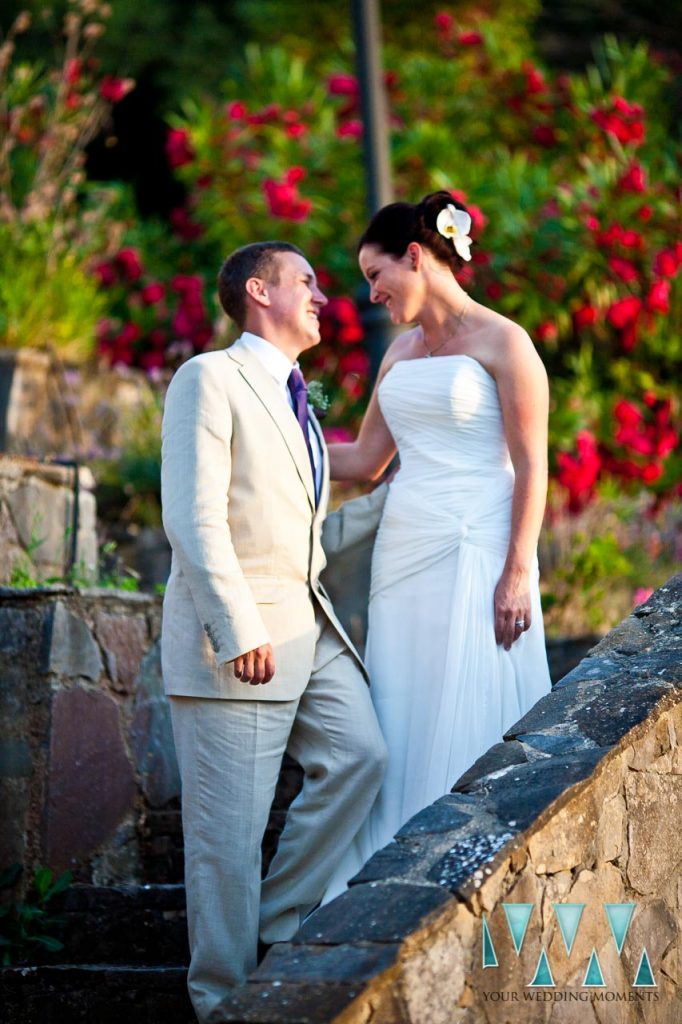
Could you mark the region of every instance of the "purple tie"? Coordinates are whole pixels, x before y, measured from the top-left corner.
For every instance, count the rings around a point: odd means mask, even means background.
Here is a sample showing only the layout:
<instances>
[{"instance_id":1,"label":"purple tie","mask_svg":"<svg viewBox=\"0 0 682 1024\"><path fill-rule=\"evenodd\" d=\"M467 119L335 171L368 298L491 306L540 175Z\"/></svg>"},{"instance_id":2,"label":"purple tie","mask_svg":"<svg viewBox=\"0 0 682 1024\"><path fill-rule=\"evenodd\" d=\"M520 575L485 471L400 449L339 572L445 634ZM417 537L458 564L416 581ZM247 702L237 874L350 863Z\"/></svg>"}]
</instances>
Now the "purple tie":
<instances>
[{"instance_id":1,"label":"purple tie","mask_svg":"<svg viewBox=\"0 0 682 1024\"><path fill-rule=\"evenodd\" d=\"M293 401L294 411L305 441L310 461L314 487L317 501L316 475L315 466L309 435L308 422L308 404L307 399L308 391L306 383L302 373L298 368L294 367L289 375L287 383Z\"/></svg>"}]
</instances>

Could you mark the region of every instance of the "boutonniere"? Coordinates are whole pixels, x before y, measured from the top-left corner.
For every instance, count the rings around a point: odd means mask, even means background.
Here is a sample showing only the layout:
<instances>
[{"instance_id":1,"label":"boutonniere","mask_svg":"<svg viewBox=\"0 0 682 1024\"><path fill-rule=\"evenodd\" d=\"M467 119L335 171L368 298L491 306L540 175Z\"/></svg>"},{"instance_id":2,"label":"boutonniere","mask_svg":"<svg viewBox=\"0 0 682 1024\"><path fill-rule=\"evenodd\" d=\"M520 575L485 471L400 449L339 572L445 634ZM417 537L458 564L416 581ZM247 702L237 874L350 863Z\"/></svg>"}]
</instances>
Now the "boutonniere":
<instances>
[{"instance_id":1,"label":"boutonniere","mask_svg":"<svg viewBox=\"0 0 682 1024\"><path fill-rule=\"evenodd\" d=\"M322 385L319 381L312 381L308 383L308 403L315 412L318 418L324 418L330 406L330 399L326 394Z\"/></svg>"},{"instance_id":2,"label":"boutonniere","mask_svg":"<svg viewBox=\"0 0 682 1024\"><path fill-rule=\"evenodd\" d=\"M465 261L471 261L470 247L473 241L468 234L472 223L470 215L466 212L458 209L450 204L438 214L436 225L437 231L445 237L451 240L458 255Z\"/></svg>"}]
</instances>

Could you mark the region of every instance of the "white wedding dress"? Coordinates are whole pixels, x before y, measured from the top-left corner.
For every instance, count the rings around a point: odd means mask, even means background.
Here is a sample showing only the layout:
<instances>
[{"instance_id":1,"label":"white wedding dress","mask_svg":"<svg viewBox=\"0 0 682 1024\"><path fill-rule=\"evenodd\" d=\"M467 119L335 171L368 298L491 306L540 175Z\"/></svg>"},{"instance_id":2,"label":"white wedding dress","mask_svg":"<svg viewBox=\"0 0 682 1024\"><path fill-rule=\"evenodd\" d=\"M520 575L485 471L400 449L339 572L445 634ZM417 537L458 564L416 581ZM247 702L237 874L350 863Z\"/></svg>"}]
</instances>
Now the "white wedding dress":
<instances>
[{"instance_id":1,"label":"white wedding dress","mask_svg":"<svg viewBox=\"0 0 682 1024\"><path fill-rule=\"evenodd\" d=\"M366 658L373 700L389 753L386 777L370 815L338 867L323 899L325 903L345 889L347 883L376 850L387 844L410 817L450 790L464 771L542 696L550 690L536 563L532 571L532 625L507 652L495 641L493 595L507 555L514 473L506 443L496 382L477 360L464 354L396 362L378 387L380 407L398 447L401 468L390 485L374 549Z\"/></svg>"}]
</instances>

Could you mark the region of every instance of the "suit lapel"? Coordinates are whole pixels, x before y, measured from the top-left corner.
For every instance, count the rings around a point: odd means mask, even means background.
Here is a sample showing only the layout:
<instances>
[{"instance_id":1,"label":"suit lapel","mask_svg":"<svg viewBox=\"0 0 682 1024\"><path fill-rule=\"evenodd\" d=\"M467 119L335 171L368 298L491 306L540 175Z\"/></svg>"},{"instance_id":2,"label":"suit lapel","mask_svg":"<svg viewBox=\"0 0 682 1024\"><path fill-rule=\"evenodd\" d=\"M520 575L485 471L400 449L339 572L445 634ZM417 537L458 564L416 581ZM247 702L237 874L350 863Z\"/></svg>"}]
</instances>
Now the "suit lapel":
<instances>
[{"instance_id":1,"label":"suit lapel","mask_svg":"<svg viewBox=\"0 0 682 1024\"><path fill-rule=\"evenodd\" d=\"M315 512L315 500L314 483L308 453L301 429L290 407L274 381L257 358L245 348L236 344L226 350L226 355L238 364L240 373L263 406L277 427L293 460L299 477L306 491L311 508Z\"/></svg>"}]
</instances>

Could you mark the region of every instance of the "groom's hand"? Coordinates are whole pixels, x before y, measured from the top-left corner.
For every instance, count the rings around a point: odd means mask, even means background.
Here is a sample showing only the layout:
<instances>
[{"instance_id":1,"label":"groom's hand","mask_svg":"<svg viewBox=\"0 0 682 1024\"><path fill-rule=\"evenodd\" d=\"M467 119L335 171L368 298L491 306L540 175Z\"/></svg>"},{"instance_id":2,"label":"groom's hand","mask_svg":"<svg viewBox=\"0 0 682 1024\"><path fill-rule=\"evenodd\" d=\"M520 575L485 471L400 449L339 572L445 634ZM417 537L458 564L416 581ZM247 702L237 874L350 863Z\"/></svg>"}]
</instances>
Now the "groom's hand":
<instances>
[{"instance_id":1,"label":"groom's hand","mask_svg":"<svg viewBox=\"0 0 682 1024\"><path fill-rule=\"evenodd\" d=\"M273 677L275 673L275 666L273 650L271 644L265 644L235 659L234 664L234 675L242 681L255 685L268 683Z\"/></svg>"}]
</instances>

